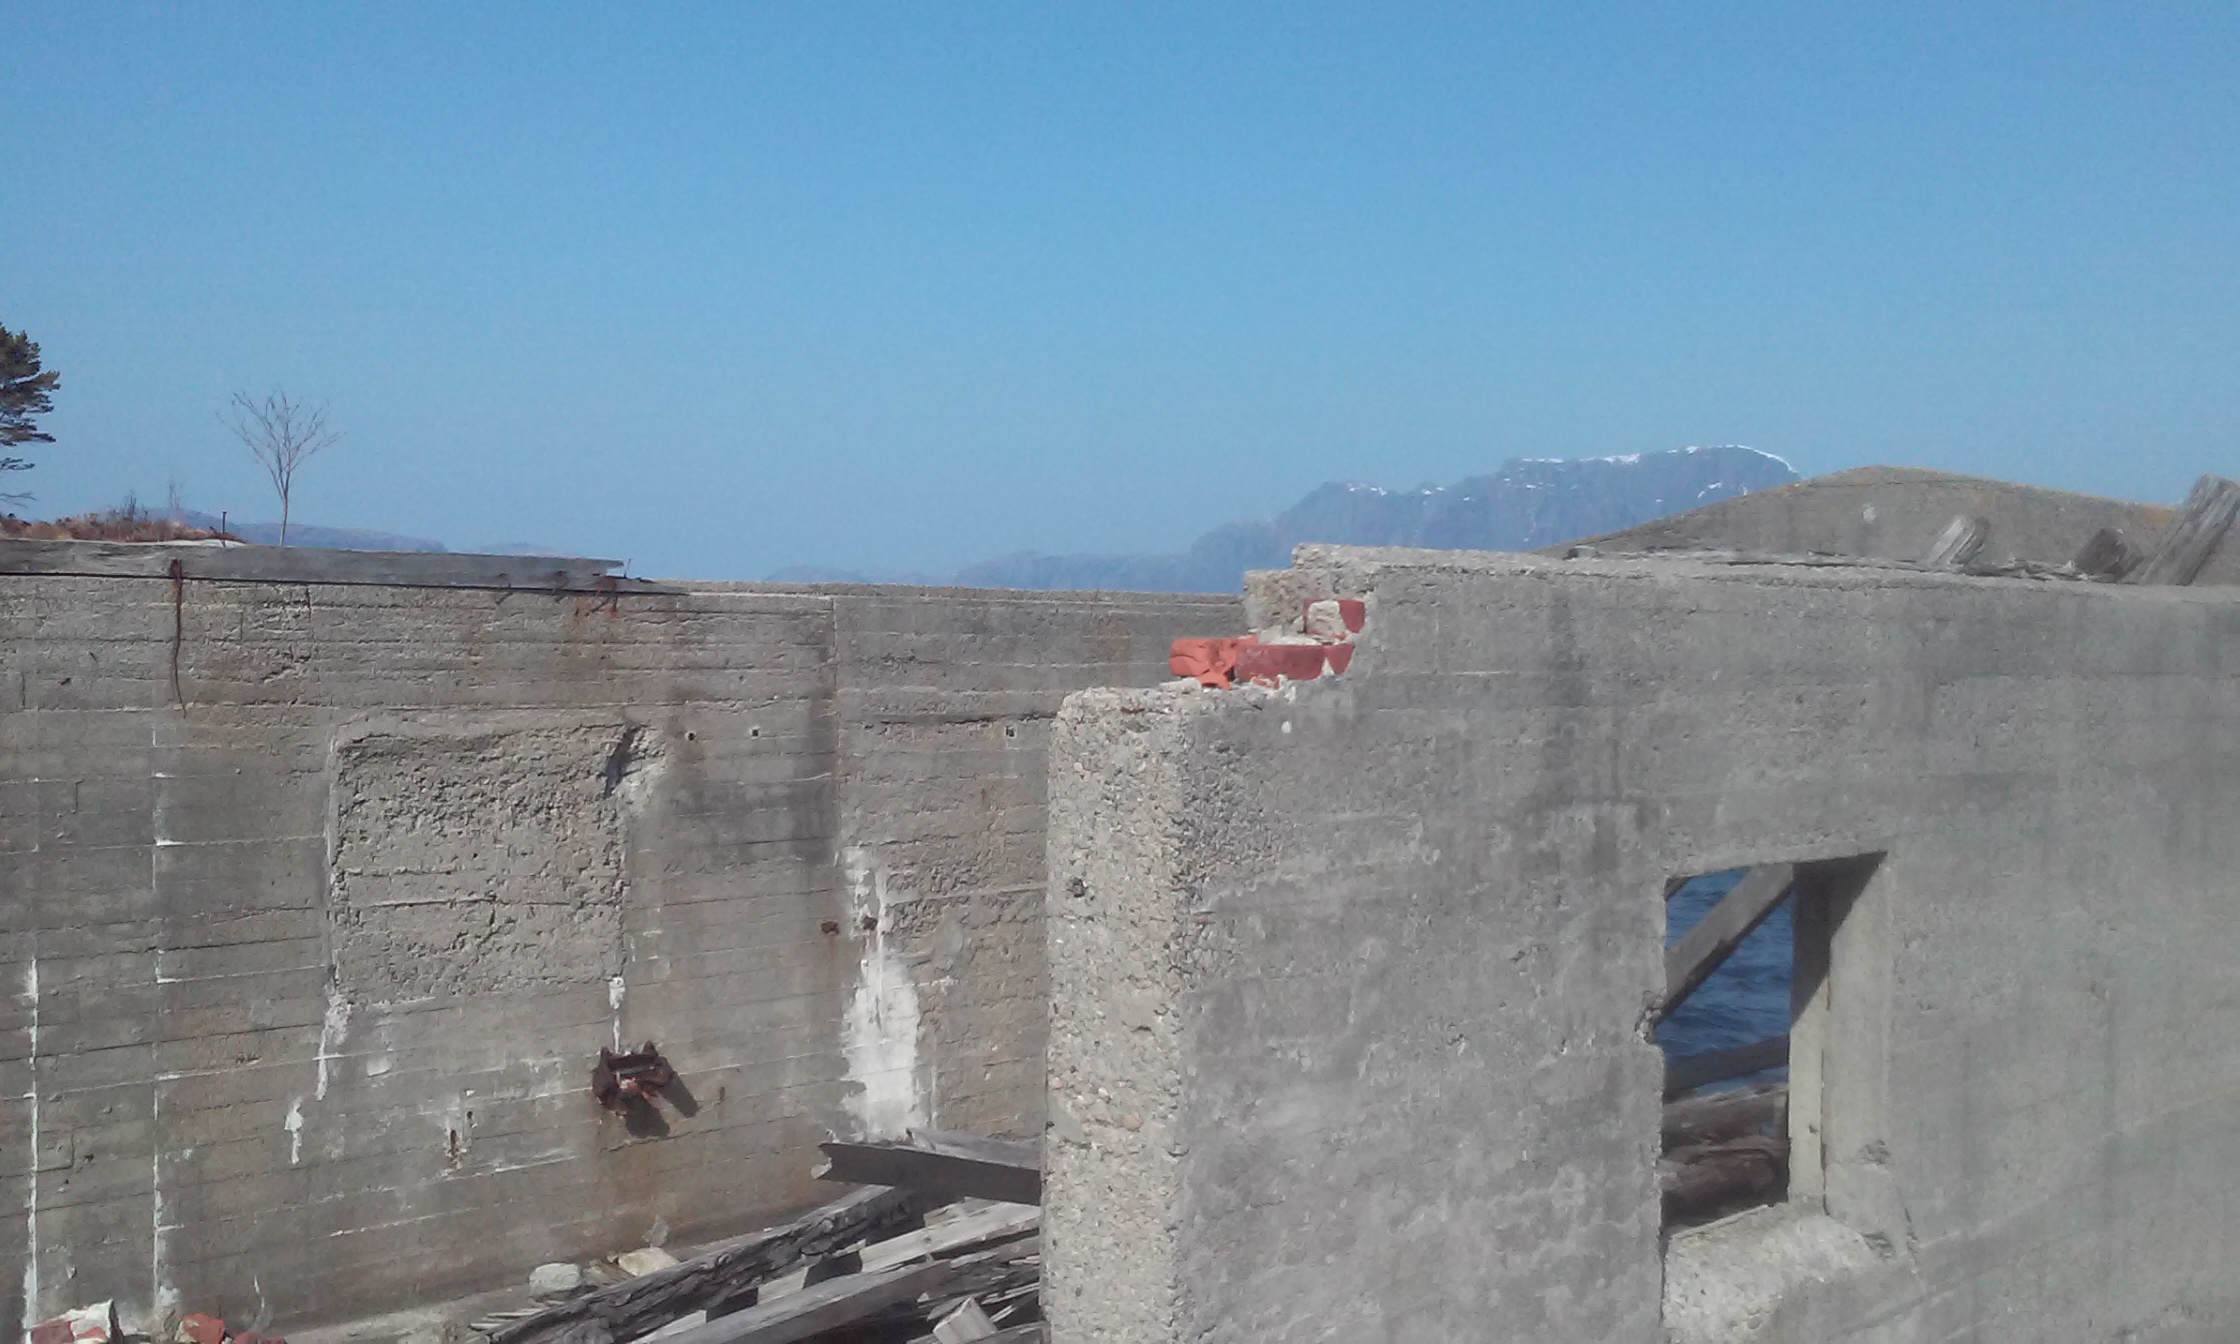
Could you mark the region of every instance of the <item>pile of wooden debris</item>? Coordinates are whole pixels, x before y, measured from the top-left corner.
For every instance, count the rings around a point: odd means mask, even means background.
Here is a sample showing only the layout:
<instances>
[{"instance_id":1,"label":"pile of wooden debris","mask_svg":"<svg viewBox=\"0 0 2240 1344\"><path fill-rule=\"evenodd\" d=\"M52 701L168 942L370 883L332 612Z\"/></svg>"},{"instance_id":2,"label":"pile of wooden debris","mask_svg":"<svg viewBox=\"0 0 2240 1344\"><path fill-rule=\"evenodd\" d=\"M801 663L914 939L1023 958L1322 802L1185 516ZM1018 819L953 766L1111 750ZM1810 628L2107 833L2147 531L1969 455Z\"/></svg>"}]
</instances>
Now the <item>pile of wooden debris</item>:
<instances>
[{"instance_id":1,"label":"pile of wooden debris","mask_svg":"<svg viewBox=\"0 0 2240 1344\"><path fill-rule=\"evenodd\" d=\"M823 1177L864 1187L783 1225L718 1244L691 1258L612 1283L584 1288L550 1306L475 1322L490 1344L622 1344L651 1337L672 1344L1021 1344L1040 1340L1039 1165L1034 1146L958 1134L926 1133L895 1143L827 1143Z\"/></svg>"}]
</instances>

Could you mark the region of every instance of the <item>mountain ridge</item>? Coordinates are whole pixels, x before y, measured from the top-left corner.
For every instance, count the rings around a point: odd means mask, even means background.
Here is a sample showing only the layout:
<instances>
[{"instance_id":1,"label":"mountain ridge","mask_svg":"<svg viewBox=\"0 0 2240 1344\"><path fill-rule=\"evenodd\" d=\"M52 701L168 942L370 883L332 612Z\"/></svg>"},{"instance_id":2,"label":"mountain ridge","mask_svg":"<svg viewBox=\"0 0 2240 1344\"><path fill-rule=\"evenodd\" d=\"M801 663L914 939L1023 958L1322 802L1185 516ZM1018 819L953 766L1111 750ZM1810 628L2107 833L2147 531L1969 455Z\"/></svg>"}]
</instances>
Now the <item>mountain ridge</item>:
<instances>
[{"instance_id":1,"label":"mountain ridge","mask_svg":"<svg viewBox=\"0 0 2240 1344\"><path fill-rule=\"evenodd\" d=\"M1524 551L1619 530L1718 500L1794 482L1799 476L1786 460L1758 449L1729 444L1581 459L1514 458L1492 471L1448 485L1396 490L1360 481L1324 483L1271 519L1230 523L1212 528L1181 552L1062 556L1025 550L963 567L952 580L959 585L1035 589L1130 589L1142 591L1235 592L1246 570L1286 567L1292 546L1305 542L1382 546Z\"/></svg>"}]
</instances>

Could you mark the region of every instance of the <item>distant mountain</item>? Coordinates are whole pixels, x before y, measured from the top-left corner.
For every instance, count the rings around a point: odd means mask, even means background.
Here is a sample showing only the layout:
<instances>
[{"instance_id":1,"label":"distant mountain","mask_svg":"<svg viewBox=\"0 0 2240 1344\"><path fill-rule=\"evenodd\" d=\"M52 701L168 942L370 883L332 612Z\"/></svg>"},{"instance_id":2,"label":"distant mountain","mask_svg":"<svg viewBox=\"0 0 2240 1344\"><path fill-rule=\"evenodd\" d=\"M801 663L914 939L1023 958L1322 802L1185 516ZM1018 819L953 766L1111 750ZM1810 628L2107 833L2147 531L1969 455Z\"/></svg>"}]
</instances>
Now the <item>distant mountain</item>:
<instances>
[{"instance_id":1,"label":"distant mountain","mask_svg":"<svg viewBox=\"0 0 2240 1344\"><path fill-rule=\"evenodd\" d=\"M576 552L566 548L558 548L535 542L504 541L471 548L474 554L544 557L574 557ZM437 545L433 549L442 550L443 546Z\"/></svg>"},{"instance_id":2,"label":"distant mountain","mask_svg":"<svg viewBox=\"0 0 2240 1344\"><path fill-rule=\"evenodd\" d=\"M1361 483L1326 483L1271 520L1227 524L1207 532L1182 553L1058 556L1024 552L970 565L954 581L964 585L1032 589L1117 589L1184 592L1237 592L1245 570L1286 567L1292 546L1304 542L1512 551L1526 551L1617 530L1719 500L1796 481L1798 474L1779 457L1735 444L1590 459L1514 459L1492 473L1445 486L1398 491Z\"/></svg>"},{"instance_id":3,"label":"distant mountain","mask_svg":"<svg viewBox=\"0 0 2240 1344\"><path fill-rule=\"evenodd\" d=\"M793 565L773 572L767 576L767 582L797 584L895 584L925 586L943 586L954 582L950 577L900 570L863 570L814 565Z\"/></svg>"},{"instance_id":4,"label":"distant mountain","mask_svg":"<svg viewBox=\"0 0 2240 1344\"><path fill-rule=\"evenodd\" d=\"M389 551L442 552L448 550L444 544L435 540L369 530L325 527L291 521L288 530L288 545L311 548ZM279 524L269 522L247 522L226 518L225 530L244 541L258 544L275 545L279 543ZM216 529L220 524L220 516L183 508L177 512L177 520L192 526Z\"/></svg>"}]
</instances>

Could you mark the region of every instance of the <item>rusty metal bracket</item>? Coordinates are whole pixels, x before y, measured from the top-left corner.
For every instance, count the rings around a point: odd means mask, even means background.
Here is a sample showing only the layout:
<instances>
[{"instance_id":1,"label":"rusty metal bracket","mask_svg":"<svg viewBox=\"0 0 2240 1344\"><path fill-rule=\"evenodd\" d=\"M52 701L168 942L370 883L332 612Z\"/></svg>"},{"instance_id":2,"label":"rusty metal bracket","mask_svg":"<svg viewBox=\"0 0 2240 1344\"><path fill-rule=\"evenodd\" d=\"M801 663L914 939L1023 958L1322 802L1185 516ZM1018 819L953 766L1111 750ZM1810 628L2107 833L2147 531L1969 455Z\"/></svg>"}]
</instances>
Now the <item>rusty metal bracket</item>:
<instances>
[{"instance_id":1,"label":"rusty metal bracket","mask_svg":"<svg viewBox=\"0 0 2240 1344\"><path fill-rule=\"evenodd\" d=\"M628 1115L638 1106L649 1106L653 1099L676 1082L677 1074L653 1042L646 1042L640 1050L620 1053L602 1046L591 1076L591 1091L599 1105L618 1114Z\"/></svg>"}]
</instances>

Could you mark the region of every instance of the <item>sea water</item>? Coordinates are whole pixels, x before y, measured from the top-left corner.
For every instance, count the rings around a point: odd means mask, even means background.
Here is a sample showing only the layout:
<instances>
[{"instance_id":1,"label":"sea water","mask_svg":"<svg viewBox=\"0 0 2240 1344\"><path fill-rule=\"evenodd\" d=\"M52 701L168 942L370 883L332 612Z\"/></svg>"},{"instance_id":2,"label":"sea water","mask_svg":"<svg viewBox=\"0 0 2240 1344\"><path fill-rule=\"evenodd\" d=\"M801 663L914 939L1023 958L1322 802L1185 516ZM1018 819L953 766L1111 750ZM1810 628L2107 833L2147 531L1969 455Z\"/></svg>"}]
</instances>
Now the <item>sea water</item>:
<instances>
[{"instance_id":1,"label":"sea water","mask_svg":"<svg viewBox=\"0 0 2240 1344\"><path fill-rule=\"evenodd\" d=\"M1669 1062L1700 1053L1746 1045L1785 1033L1790 1025L1790 986L1793 963L1792 899L1785 897L1768 917L1740 943L1721 966L1657 1028L1656 1037ZM1677 941L1739 881L1747 870L1733 870L1691 878L1667 903L1667 948ZM1732 1080L1723 1086L1783 1077L1785 1069Z\"/></svg>"}]
</instances>

